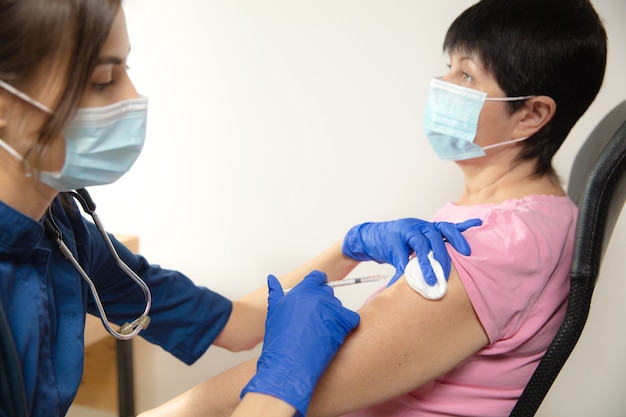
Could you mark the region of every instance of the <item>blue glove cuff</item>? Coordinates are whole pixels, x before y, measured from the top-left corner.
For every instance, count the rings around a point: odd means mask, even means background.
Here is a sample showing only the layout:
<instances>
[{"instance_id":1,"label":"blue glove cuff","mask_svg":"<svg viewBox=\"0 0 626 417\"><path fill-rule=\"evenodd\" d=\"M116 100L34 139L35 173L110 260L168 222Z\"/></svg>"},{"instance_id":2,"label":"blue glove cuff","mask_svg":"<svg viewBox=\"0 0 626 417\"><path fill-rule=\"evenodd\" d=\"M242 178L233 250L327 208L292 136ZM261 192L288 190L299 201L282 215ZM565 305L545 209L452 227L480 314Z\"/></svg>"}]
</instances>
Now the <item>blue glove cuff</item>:
<instances>
[{"instance_id":1,"label":"blue glove cuff","mask_svg":"<svg viewBox=\"0 0 626 417\"><path fill-rule=\"evenodd\" d=\"M307 400L298 401L294 401L293 391L294 387L288 379L283 379L277 378L270 374L269 375L263 375L263 372L259 372L243 389L240 395L241 399L246 393L250 392L263 394L278 398L293 406L298 411L294 416L301 417L305 415L309 405L310 400L309 399L310 395L300 395L299 397ZM268 381L271 384L268 386Z\"/></svg>"},{"instance_id":2,"label":"blue glove cuff","mask_svg":"<svg viewBox=\"0 0 626 417\"><path fill-rule=\"evenodd\" d=\"M353 226L348 232L345 237L343 242L342 251L344 255L358 261L368 261L373 260L365 250L365 246L361 236L361 229L372 223L364 223L362 224Z\"/></svg>"}]
</instances>

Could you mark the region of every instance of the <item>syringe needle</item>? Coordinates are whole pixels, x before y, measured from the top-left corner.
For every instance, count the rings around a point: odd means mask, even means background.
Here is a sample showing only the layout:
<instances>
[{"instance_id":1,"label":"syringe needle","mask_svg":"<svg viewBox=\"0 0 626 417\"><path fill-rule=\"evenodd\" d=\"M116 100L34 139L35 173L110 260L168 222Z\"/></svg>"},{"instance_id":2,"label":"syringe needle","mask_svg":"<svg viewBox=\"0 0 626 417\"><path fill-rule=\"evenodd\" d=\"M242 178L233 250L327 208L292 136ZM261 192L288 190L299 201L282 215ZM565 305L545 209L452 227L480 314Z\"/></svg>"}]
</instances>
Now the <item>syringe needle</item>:
<instances>
[{"instance_id":1,"label":"syringe needle","mask_svg":"<svg viewBox=\"0 0 626 417\"><path fill-rule=\"evenodd\" d=\"M388 275L382 275L373 275L361 277L353 278L348 278L331 282L327 284L332 287L336 287L357 284L364 283L373 282L389 278L391 277Z\"/></svg>"},{"instance_id":2,"label":"syringe needle","mask_svg":"<svg viewBox=\"0 0 626 417\"><path fill-rule=\"evenodd\" d=\"M390 275L376 274L378 275L372 275L360 277L352 278L346 278L341 280L333 281L329 282L328 284L331 288L351 285L378 281L390 278ZM292 289L290 288L288 289L284 289L284 293L286 293Z\"/></svg>"}]
</instances>

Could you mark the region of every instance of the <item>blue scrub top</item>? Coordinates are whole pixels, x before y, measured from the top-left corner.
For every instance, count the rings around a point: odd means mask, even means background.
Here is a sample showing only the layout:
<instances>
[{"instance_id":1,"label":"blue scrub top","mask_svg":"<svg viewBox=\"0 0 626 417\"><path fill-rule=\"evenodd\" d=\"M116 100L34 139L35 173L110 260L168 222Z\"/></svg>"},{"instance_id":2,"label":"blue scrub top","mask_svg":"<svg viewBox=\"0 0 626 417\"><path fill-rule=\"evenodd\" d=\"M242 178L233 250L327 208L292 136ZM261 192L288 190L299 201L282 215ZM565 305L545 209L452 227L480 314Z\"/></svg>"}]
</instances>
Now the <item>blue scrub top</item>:
<instances>
[{"instance_id":1,"label":"blue scrub top","mask_svg":"<svg viewBox=\"0 0 626 417\"><path fill-rule=\"evenodd\" d=\"M39 417L61 416L65 415L77 391L83 371L84 351L84 329L86 312L99 315L87 286L73 266L60 252L57 245L46 237L41 224L0 202L0 301L8 320L21 364L30 416ZM192 281L180 273L151 265L142 257L134 254L111 236L119 255L148 285L152 294L151 324L139 334L143 338L162 347L187 364L193 363L204 353L224 327L232 310L232 302L205 288L196 286ZM72 211L65 210L58 198L52 204L54 218L61 231L65 243L95 284L109 320L120 325L141 315L145 307L144 293L116 264L94 224L84 219L72 201ZM0 403L0 416L4 414Z\"/></svg>"}]
</instances>

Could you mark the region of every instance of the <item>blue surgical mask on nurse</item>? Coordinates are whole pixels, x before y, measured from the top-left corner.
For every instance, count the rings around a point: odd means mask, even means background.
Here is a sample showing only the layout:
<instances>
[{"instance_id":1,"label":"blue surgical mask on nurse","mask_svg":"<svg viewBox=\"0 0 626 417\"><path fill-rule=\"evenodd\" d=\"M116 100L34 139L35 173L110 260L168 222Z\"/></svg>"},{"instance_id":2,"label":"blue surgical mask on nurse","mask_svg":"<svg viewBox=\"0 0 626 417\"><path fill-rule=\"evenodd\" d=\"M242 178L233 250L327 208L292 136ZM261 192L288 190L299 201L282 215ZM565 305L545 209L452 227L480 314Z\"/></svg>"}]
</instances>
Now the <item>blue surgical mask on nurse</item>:
<instances>
[{"instance_id":1,"label":"blue surgical mask on nurse","mask_svg":"<svg viewBox=\"0 0 626 417\"><path fill-rule=\"evenodd\" d=\"M42 182L59 191L67 191L86 187L113 183L128 171L137 159L144 146L146 133L148 99L144 97L126 100L108 106L89 108L80 108L65 130L65 163L60 172L39 172L39 178ZM48 107L1 80L0 87L48 114L54 113ZM0 146L18 160L24 161L23 156L0 138Z\"/></svg>"}]
</instances>

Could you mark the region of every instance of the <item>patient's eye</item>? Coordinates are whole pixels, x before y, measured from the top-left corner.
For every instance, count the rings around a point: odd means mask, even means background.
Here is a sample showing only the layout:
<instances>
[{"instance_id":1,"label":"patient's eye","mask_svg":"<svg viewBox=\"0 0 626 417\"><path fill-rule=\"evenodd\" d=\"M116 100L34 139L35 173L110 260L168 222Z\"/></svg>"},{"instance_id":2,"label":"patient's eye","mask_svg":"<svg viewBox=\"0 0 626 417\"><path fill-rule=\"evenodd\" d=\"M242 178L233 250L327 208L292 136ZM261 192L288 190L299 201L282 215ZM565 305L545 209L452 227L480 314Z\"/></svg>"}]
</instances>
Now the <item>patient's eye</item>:
<instances>
[{"instance_id":1,"label":"patient's eye","mask_svg":"<svg viewBox=\"0 0 626 417\"><path fill-rule=\"evenodd\" d=\"M472 83L474 80L472 76L465 72L463 72L462 75L463 80L468 83Z\"/></svg>"}]
</instances>

